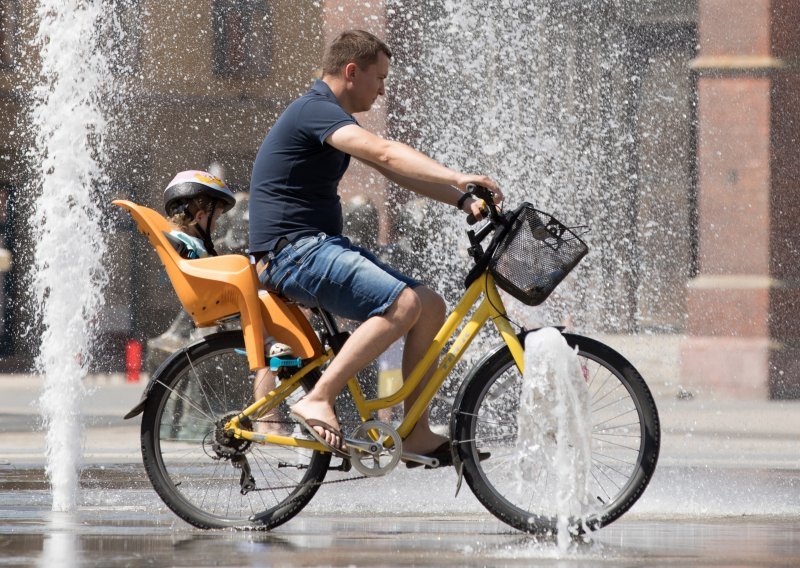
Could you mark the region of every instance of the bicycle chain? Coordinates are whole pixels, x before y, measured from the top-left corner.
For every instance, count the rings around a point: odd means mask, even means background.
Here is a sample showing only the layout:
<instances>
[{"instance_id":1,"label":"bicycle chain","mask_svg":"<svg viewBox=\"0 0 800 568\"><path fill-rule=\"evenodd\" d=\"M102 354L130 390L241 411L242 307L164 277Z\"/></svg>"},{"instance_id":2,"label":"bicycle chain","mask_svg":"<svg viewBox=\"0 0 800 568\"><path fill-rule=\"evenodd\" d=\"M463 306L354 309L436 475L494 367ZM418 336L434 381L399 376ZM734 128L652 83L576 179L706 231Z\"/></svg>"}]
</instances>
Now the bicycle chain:
<instances>
[{"instance_id":1,"label":"bicycle chain","mask_svg":"<svg viewBox=\"0 0 800 568\"><path fill-rule=\"evenodd\" d=\"M248 491L247 493L263 491L271 491L287 489L296 489L299 485L308 486L320 486L326 484L334 484L358 480L367 479L369 476L359 476L350 478L328 481L324 481L305 484L299 483L295 485L272 487L256 488Z\"/></svg>"},{"instance_id":2,"label":"bicycle chain","mask_svg":"<svg viewBox=\"0 0 800 568\"><path fill-rule=\"evenodd\" d=\"M316 482L306 485L314 485L319 486L327 484L333 484L366 479L370 476L362 475L361 476L349 477L349 478L326 481ZM299 484L296 485L272 487L258 488L253 489L247 492L271 491L287 489L293 489L297 488ZM266 420L259 419L252 421L255 422L286 425L296 425L296 421Z\"/></svg>"}]
</instances>

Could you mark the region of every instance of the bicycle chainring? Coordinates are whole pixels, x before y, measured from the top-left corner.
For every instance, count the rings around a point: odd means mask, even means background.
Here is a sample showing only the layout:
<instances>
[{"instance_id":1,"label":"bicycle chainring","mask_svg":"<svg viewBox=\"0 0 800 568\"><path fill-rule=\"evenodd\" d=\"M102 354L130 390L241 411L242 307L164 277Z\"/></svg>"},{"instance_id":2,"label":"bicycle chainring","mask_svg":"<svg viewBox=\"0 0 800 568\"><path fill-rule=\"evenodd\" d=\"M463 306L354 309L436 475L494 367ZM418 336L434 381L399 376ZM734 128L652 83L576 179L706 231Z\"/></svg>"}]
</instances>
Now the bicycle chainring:
<instances>
[{"instance_id":1,"label":"bicycle chainring","mask_svg":"<svg viewBox=\"0 0 800 568\"><path fill-rule=\"evenodd\" d=\"M358 471L366 476L373 477L382 476L394 469L399 462L402 454L402 440L398 432L386 423L375 420L371 420L360 424L349 437L375 443L378 447L378 451L373 453L351 446L349 447L351 464ZM391 440L391 444L387 447L387 440Z\"/></svg>"}]
</instances>

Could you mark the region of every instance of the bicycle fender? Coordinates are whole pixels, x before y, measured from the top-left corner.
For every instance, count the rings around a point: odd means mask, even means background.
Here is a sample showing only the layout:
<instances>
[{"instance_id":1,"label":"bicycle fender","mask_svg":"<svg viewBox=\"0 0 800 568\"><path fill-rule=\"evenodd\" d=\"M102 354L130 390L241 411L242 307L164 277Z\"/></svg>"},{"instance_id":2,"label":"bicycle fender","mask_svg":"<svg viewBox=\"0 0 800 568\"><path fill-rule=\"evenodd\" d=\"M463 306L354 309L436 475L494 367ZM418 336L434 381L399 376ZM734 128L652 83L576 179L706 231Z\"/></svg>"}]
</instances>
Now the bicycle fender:
<instances>
[{"instance_id":1,"label":"bicycle fender","mask_svg":"<svg viewBox=\"0 0 800 568\"><path fill-rule=\"evenodd\" d=\"M142 413L144 409L149 392L149 388L146 388L138 404L135 406L123 416L123 419L126 420L130 419Z\"/></svg>"}]
</instances>

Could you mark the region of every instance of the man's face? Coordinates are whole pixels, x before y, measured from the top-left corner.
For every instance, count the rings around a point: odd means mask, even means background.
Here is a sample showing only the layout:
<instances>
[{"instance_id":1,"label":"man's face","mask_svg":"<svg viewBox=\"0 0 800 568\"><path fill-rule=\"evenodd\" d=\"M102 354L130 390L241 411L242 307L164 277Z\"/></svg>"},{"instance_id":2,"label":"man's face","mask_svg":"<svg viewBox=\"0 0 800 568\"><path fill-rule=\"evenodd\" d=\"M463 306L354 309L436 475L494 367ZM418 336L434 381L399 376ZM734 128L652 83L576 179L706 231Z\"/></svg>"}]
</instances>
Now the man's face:
<instances>
[{"instance_id":1,"label":"man's face","mask_svg":"<svg viewBox=\"0 0 800 568\"><path fill-rule=\"evenodd\" d=\"M389 59L383 52L379 52L377 61L363 69L356 66L355 73L353 77L353 97L358 107L352 112L362 112L367 111L371 108L378 96L382 96L385 94L384 83L388 75L389 65Z\"/></svg>"}]
</instances>

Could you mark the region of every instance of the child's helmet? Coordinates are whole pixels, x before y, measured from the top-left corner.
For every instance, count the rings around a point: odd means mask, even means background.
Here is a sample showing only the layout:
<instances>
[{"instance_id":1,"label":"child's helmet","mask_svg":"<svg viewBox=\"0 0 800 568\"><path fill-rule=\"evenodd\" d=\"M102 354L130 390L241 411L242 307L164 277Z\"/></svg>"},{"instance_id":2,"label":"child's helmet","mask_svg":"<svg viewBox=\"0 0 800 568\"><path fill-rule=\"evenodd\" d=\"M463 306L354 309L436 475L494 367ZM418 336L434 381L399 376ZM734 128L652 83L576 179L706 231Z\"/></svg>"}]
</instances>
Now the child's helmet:
<instances>
[{"instance_id":1,"label":"child's helmet","mask_svg":"<svg viewBox=\"0 0 800 568\"><path fill-rule=\"evenodd\" d=\"M195 197L205 195L218 203L224 213L230 210L236 203L234 195L224 182L214 175L204 171L194 170L179 172L168 185L164 193L164 208L169 217L183 211L190 200Z\"/></svg>"}]
</instances>

